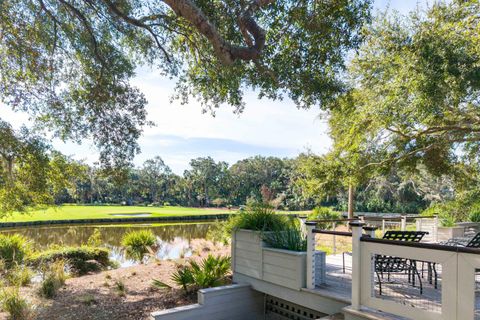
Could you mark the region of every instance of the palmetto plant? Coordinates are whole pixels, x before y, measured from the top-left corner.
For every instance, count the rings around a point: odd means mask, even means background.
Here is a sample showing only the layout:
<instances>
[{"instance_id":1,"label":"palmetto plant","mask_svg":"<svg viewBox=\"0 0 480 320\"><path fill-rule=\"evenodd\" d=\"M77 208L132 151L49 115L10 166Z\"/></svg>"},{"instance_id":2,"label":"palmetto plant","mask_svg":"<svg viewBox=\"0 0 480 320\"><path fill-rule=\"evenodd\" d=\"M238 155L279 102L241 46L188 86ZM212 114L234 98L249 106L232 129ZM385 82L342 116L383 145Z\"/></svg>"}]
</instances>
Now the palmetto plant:
<instances>
[{"instance_id":1,"label":"palmetto plant","mask_svg":"<svg viewBox=\"0 0 480 320\"><path fill-rule=\"evenodd\" d=\"M140 230L138 231L132 231L124 235L122 239L122 244L125 248L127 257L132 259L136 261L143 262L144 258L148 253L153 251L152 249L157 245L156 237L151 230Z\"/></svg>"},{"instance_id":2,"label":"palmetto plant","mask_svg":"<svg viewBox=\"0 0 480 320\"><path fill-rule=\"evenodd\" d=\"M181 287L187 293L195 290L223 285L228 282L228 275L230 271L231 258L227 256L220 256L216 257L210 254L207 258L205 258L199 262L194 261L190 261L188 265L180 266L172 275L171 280ZM170 286L158 280L153 280L152 286L159 288L170 288Z\"/></svg>"}]
</instances>

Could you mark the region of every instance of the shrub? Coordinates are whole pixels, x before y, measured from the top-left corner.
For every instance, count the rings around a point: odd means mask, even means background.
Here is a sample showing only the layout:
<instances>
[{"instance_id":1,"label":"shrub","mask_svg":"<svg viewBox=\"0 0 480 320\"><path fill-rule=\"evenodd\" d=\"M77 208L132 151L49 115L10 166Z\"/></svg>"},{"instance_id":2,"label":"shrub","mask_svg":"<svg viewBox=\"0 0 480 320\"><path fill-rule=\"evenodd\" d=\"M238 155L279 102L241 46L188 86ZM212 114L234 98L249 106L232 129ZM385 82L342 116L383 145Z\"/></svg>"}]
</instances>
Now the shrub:
<instances>
[{"instance_id":1,"label":"shrub","mask_svg":"<svg viewBox=\"0 0 480 320\"><path fill-rule=\"evenodd\" d=\"M48 298L52 298L56 296L57 292L65 283L66 279L65 268L65 264L62 260L58 260L53 263L44 271L43 276L43 280L40 286L40 294L44 297Z\"/></svg>"},{"instance_id":2,"label":"shrub","mask_svg":"<svg viewBox=\"0 0 480 320\"><path fill-rule=\"evenodd\" d=\"M229 225L229 220L226 220L222 221L216 220L209 228L209 229L206 235L206 239L214 242L215 243L222 243L226 245L230 242L232 229Z\"/></svg>"},{"instance_id":3,"label":"shrub","mask_svg":"<svg viewBox=\"0 0 480 320\"><path fill-rule=\"evenodd\" d=\"M306 251L307 245L307 241L306 234L302 231L299 223L295 223L292 219L291 225L286 226L283 230L277 230L270 232L262 234L262 238L269 246L273 248L282 249L301 252Z\"/></svg>"},{"instance_id":4,"label":"shrub","mask_svg":"<svg viewBox=\"0 0 480 320\"><path fill-rule=\"evenodd\" d=\"M341 213L333 211L331 208L325 207L316 207L308 216L308 220L335 220L342 219L342 217ZM333 223L329 222L325 222L323 223L319 223L317 224L318 228L326 230L333 228Z\"/></svg>"},{"instance_id":5,"label":"shrub","mask_svg":"<svg viewBox=\"0 0 480 320\"><path fill-rule=\"evenodd\" d=\"M21 264L22 264L25 258L30 252L30 242L23 236L19 234L8 235L0 234L0 259L3 260L5 269L9 269Z\"/></svg>"},{"instance_id":6,"label":"shrub","mask_svg":"<svg viewBox=\"0 0 480 320\"><path fill-rule=\"evenodd\" d=\"M20 296L17 286L12 288L5 289L0 293L1 308L9 314L11 320L25 320L30 319L33 317L31 308L25 299Z\"/></svg>"},{"instance_id":7,"label":"shrub","mask_svg":"<svg viewBox=\"0 0 480 320\"><path fill-rule=\"evenodd\" d=\"M156 238L154 234L151 230L140 230L138 231L133 231L126 233L122 239L122 244L125 248L127 257L132 259L136 261L142 262L145 256L156 244Z\"/></svg>"},{"instance_id":8,"label":"shrub","mask_svg":"<svg viewBox=\"0 0 480 320\"><path fill-rule=\"evenodd\" d=\"M79 247L62 247L54 248L41 252L37 252L32 255L29 260L29 263L36 267L46 263L49 263L61 260L69 267L71 272L80 275L85 274L91 271L97 271L100 269L104 269L110 265L109 256L109 250L105 248L83 246Z\"/></svg>"},{"instance_id":9,"label":"shrub","mask_svg":"<svg viewBox=\"0 0 480 320\"><path fill-rule=\"evenodd\" d=\"M121 279L117 279L114 284L114 289L118 296L123 297L125 297L127 292L127 289L124 283Z\"/></svg>"},{"instance_id":10,"label":"shrub","mask_svg":"<svg viewBox=\"0 0 480 320\"><path fill-rule=\"evenodd\" d=\"M28 267L24 266L16 266L8 271L6 275L6 279L7 279L10 285L17 286L25 286L31 283L31 280L33 276L33 273Z\"/></svg>"},{"instance_id":11,"label":"shrub","mask_svg":"<svg viewBox=\"0 0 480 320\"><path fill-rule=\"evenodd\" d=\"M477 205L472 208L470 213L469 216L469 221L474 222L480 222L480 205Z\"/></svg>"},{"instance_id":12,"label":"shrub","mask_svg":"<svg viewBox=\"0 0 480 320\"><path fill-rule=\"evenodd\" d=\"M231 219L229 224L232 229L236 228L241 229L245 229L259 231L270 231L282 229L287 221L286 217L284 215L276 214L272 207L266 204L253 203L248 205L244 211L233 217Z\"/></svg>"},{"instance_id":13,"label":"shrub","mask_svg":"<svg viewBox=\"0 0 480 320\"><path fill-rule=\"evenodd\" d=\"M87 240L87 244L85 245L92 247L100 247L102 244L101 233L99 229L95 227L94 231Z\"/></svg>"},{"instance_id":14,"label":"shrub","mask_svg":"<svg viewBox=\"0 0 480 320\"><path fill-rule=\"evenodd\" d=\"M421 216L427 216L438 215L440 224L443 227L452 227L456 225L457 219L455 213L455 205L452 201L448 203L434 204L429 207L421 212Z\"/></svg>"},{"instance_id":15,"label":"shrub","mask_svg":"<svg viewBox=\"0 0 480 320\"><path fill-rule=\"evenodd\" d=\"M179 266L177 270L172 275L172 281L173 281L184 289L186 293L200 289L214 287L222 285L228 282L228 275L230 271L230 265L231 261L230 257L222 256L215 257L215 256L210 255L206 258L205 258L199 263L195 261L189 261L189 265L183 266ZM153 286L163 289L170 286L158 280L153 280Z\"/></svg>"}]
</instances>

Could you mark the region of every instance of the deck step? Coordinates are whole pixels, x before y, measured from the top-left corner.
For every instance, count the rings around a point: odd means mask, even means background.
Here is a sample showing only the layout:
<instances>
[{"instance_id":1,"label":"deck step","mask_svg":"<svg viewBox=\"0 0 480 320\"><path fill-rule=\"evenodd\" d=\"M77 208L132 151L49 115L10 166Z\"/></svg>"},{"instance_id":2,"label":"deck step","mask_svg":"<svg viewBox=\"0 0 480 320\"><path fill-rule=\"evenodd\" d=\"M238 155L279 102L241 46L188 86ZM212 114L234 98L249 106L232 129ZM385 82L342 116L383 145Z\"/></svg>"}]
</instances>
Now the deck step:
<instances>
[{"instance_id":1,"label":"deck step","mask_svg":"<svg viewBox=\"0 0 480 320\"><path fill-rule=\"evenodd\" d=\"M344 314L342 313L338 313L330 315L320 318L316 319L318 320L344 320Z\"/></svg>"}]
</instances>

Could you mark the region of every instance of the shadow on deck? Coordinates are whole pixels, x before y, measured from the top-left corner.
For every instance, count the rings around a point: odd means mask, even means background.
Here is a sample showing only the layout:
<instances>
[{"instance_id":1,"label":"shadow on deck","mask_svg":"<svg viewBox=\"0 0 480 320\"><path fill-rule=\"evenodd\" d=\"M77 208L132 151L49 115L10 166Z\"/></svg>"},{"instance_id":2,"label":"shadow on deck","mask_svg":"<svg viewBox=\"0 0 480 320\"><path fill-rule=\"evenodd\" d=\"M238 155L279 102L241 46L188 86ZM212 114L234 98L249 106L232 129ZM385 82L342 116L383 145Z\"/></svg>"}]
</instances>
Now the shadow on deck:
<instances>
[{"instance_id":1,"label":"shadow on deck","mask_svg":"<svg viewBox=\"0 0 480 320\"><path fill-rule=\"evenodd\" d=\"M426 263L416 262L418 274L415 274L415 282L412 281L412 276L405 272L380 275L373 274L374 284L373 289L371 294L376 298L393 301L394 302L429 311L437 312L441 312L442 302L442 274L441 265L435 265L435 269ZM346 253L345 254L329 255L326 258L326 284L316 287L314 291L323 294L333 295L344 300L351 301L352 258L350 254ZM477 306L480 306L480 295L477 294ZM380 294L380 284L381 283L382 291ZM420 282L422 286L422 290L420 290ZM476 280L480 280L479 276Z\"/></svg>"}]
</instances>

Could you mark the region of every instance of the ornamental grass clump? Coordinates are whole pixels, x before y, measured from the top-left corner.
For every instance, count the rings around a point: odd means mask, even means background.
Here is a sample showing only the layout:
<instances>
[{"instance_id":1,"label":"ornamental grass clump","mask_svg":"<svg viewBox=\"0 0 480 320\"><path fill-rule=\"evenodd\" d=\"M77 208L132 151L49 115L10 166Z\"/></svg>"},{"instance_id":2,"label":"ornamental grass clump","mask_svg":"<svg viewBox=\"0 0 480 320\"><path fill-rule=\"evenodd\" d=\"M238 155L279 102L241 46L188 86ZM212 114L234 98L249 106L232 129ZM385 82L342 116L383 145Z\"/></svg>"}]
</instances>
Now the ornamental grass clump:
<instances>
[{"instance_id":1,"label":"ornamental grass clump","mask_svg":"<svg viewBox=\"0 0 480 320\"><path fill-rule=\"evenodd\" d=\"M269 247L279 249L302 252L306 251L307 247L307 238L300 225L297 221L292 220L291 222L282 229L262 234L262 239Z\"/></svg>"},{"instance_id":2,"label":"ornamental grass clump","mask_svg":"<svg viewBox=\"0 0 480 320\"><path fill-rule=\"evenodd\" d=\"M3 262L5 269L10 269L22 264L24 260L31 252L30 247L30 241L25 237L19 234L15 234L11 235L0 234L0 258Z\"/></svg>"},{"instance_id":3,"label":"ornamental grass clump","mask_svg":"<svg viewBox=\"0 0 480 320\"><path fill-rule=\"evenodd\" d=\"M255 203L247 206L247 208L237 215L232 218L229 222L229 226L232 230L235 229L244 229L258 231L270 231L282 229L285 225L288 219L283 215L277 214L274 209L270 205L261 203Z\"/></svg>"},{"instance_id":4,"label":"ornamental grass clump","mask_svg":"<svg viewBox=\"0 0 480 320\"><path fill-rule=\"evenodd\" d=\"M12 287L3 289L0 293L0 301L1 309L9 314L9 319L14 320L27 320L33 318L33 311L31 307L25 299L20 295L18 287Z\"/></svg>"},{"instance_id":5,"label":"ornamental grass clump","mask_svg":"<svg viewBox=\"0 0 480 320\"><path fill-rule=\"evenodd\" d=\"M40 295L46 298L50 298L50 299L55 297L59 289L64 285L67 278L65 271L65 264L63 260L58 260L51 264L49 264L47 268L46 266L43 272L43 279L40 285L39 291Z\"/></svg>"},{"instance_id":6,"label":"ornamental grass clump","mask_svg":"<svg viewBox=\"0 0 480 320\"><path fill-rule=\"evenodd\" d=\"M153 251L157 244L156 237L151 230L140 230L138 231L131 231L125 234L122 239L122 245L125 249L126 254L127 258L143 263L145 256L149 253Z\"/></svg>"}]
</instances>

